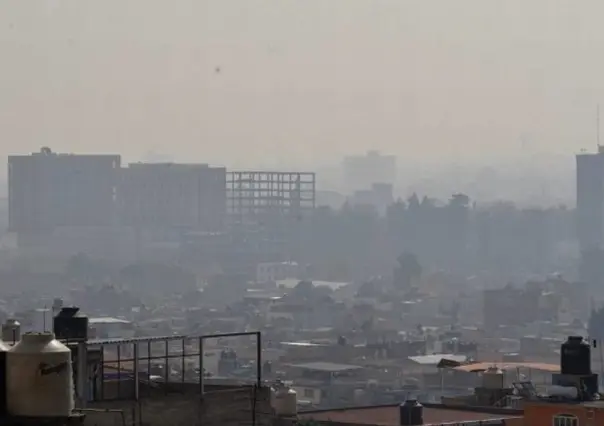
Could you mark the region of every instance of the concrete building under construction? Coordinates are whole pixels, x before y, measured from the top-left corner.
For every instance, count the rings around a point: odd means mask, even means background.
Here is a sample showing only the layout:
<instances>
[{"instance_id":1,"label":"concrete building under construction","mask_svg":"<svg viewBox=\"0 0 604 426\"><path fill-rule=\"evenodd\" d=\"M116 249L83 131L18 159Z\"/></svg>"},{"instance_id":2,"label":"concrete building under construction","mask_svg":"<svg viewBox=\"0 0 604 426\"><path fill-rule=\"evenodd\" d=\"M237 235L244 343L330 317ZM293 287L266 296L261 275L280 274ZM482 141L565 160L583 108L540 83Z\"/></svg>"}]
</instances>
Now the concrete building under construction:
<instances>
[{"instance_id":1,"label":"concrete building under construction","mask_svg":"<svg viewBox=\"0 0 604 426\"><path fill-rule=\"evenodd\" d=\"M227 207L231 225L256 226L263 228L274 228L283 225L288 226L304 220L315 207L315 173L305 172L243 171L233 171L227 173Z\"/></svg>"}]
</instances>

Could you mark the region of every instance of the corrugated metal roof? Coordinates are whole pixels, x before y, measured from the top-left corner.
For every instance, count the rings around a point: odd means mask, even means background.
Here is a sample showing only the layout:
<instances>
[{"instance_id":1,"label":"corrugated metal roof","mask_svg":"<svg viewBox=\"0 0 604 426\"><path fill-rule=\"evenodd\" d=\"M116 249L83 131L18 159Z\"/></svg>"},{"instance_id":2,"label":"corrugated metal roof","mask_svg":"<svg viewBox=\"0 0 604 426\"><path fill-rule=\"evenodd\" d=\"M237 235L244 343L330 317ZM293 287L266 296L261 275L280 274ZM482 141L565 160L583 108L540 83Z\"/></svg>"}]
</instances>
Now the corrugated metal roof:
<instances>
[{"instance_id":1,"label":"corrugated metal roof","mask_svg":"<svg viewBox=\"0 0 604 426\"><path fill-rule=\"evenodd\" d=\"M467 360L467 356L463 355L445 354L431 354L429 355L415 356L409 357L410 360L422 365L435 365L439 364L442 359L444 359L461 363L465 362Z\"/></svg>"},{"instance_id":2,"label":"corrugated metal roof","mask_svg":"<svg viewBox=\"0 0 604 426\"><path fill-rule=\"evenodd\" d=\"M519 368L525 368L555 373L559 373L560 369L559 365L555 364L540 363L508 362L510 363L488 362L479 362L481 363L476 363L459 366L454 368L455 370L469 372L479 372L487 370L490 367L496 367L502 370L511 370Z\"/></svg>"}]
</instances>

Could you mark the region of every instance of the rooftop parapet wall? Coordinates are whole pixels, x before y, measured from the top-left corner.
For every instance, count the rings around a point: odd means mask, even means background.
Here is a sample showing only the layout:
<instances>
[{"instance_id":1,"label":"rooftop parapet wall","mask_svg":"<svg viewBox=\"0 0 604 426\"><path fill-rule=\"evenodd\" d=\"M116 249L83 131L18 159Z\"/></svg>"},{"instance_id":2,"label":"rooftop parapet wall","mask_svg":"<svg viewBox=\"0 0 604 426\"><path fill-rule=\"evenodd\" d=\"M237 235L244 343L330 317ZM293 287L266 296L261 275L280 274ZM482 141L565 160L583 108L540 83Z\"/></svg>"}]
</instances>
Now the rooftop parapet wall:
<instances>
[{"instance_id":1,"label":"rooftop parapet wall","mask_svg":"<svg viewBox=\"0 0 604 426\"><path fill-rule=\"evenodd\" d=\"M266 387L257 388L251 387L225 388L206 392L203 396L191 394L157 394L137 401L122 401L102 402L90 404L89 408L94 411L87 411L86 425L109 426L122 423L122 411L126 424L142 424L146 426L238 426L242 424L253 424L255 411L255 425L260 426L267 426L272 425L274 415L270 403L270 389ZM105 410L122 410L107 412Z\"/></svg>"}]
</instances>

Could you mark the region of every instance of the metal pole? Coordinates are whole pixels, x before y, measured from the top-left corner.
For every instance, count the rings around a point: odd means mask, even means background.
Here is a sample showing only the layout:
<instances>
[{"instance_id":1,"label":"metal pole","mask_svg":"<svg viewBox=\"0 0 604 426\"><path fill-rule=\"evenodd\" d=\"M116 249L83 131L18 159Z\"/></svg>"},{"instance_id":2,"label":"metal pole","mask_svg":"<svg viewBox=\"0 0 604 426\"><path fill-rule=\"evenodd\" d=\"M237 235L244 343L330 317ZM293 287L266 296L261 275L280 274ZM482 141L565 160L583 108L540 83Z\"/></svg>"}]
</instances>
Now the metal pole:
<instances>
[{"instance_id":1,"label":"metal pole","mask_svg":"<svg viewBox=\"0 0 604 426\"><path fill-rule=\"evenodd\" d=\"M101 344L100 347L100 399L104 401L104 390L105 384L104 377L105 379L104 368L105 364L104 353L104 345Z\"/></svg>"},{"instance_id":2,"label":"metal pole","mask_svg":"<svg viewBox=\"0 0 604 426\"><path fill-rule=\"evenodd\" d=\"M252 426L256 426L256 419L257 395L257 387L253 387L252 390Z\"/></svg>"},{"instance_id":3,"label":"metal pole","mask_svg":"<svg viewBox=\"0 0 604 426\"><path fill-rule=\"evenodd\" d=\"M151 353L152 347L151 348L151 343L150 339L147 343L147 379L148 383L151 383L151 375L152 377L151 370ZM151 391L151 386L147 387L149 395Z\"/></svg>"},{"instance_id":4,"label":"metal pole","mask_svg":"<svg viewBox=\"0 0 604 426\"><path fill-rule=\"evenodd\" d=\"M133 345L133 350L134 360L133 364L134 384L134 395L135 401L139 401L139 346L136 341Z\"/></svg>"},{"instance_id":5,"label":"metal pole","mask_svg":"<svg viewBox=\"0 0 604 426\"><path fill-rule=\"evenodd\" d=\"M181 369L181 391L184 391L185 376L186 364L186 338L182 338L182 348Z\"/></svg>"},{"instance_id":6,"label":"metal pole","mask_svg":"<svg viewBox=\"0 0 604 426\"><path fill-rule=\"evenodd\" d=\"M165 370L164 374L165 374L165 386L166 394L168 391L168 387L170 371L169 358L169 342L167 339L165 342L165 367L164 365Z\"/></svg>"},{"instance_id":7,"label":"metal pole","mask_svg":"<svg viewBox=\"0 0 604 426\"><path fill-rule=\"evenodd\" d=\"M118 399L121 398L121 381L122 383L121 376L121 344L118 344L116 348L117 358L117 393Z\"/></svg>"},{"instance_id":8,"label":"metal pole","mask_svg":"<svg viewBox=\"0 0 604 426\"><path fill-rule=\"evenodd\" d=\"M257 346L257 386L259 387L261 386L262 378L262 345L261 332L257 332L256 334Z\"/></svg>"},{"instance_id":9,"label":"metal pole","mask_svg":"<svg viewBox=\"0 0 604 426\"><path fill-rule=\"evenodd\" d=\"M199 376L200 384L200 392L203 397L204 393L204 339L203 337L199 337L199 362L200 378Z\"/></svg>"}]
</instances>

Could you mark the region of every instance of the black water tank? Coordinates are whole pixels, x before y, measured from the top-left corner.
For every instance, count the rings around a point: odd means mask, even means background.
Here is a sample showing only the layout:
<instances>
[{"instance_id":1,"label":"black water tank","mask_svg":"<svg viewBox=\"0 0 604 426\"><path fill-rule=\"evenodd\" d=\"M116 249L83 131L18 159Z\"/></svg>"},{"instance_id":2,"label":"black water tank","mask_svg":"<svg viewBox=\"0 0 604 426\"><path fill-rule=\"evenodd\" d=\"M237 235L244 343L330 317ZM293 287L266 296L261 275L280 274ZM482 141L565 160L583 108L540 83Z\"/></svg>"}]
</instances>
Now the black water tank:
<instances>
[{"instance_id":1,"label":"black water tank","mask_svg":"<svg viewBox=\"0 0 604 426\"><path fill-rule=\"evenodd\" d=\"M7 366L7 356L8 348L4 347L0 352L0 418L3 418L7 416L7 393L6 388Z\"/></svg>"},{"instance_id":2,"label":"black water tank","mask_svg":"<svg viewBox=\"0 0 604 426\"><path fill-rule=\"evenodd\" d=\"M77 341L82 340L86 341L88 337L88 317L85 316L79 313L79 308L75 307L63 307L61 310L53 320L53 329L56 339Z\"/></svg>"},{"instance_id":3,"label":"black water tank","mask_svg":"<svg viewBox=\"0 0 604 426\"><path fill-rule=\"evenodd\" d=\"M400 426L419 426L424 424L423 419L423 406L415 399L409 399L399 406L400 420Z\"/></svg>"},{"instance_id":4,"label":"black water tank","mask_svg":"<svg viewBox=\"0 0 604 426\"><path fill-rule=\"evenodd\" d=\"M561 355L560 360L561 374L566 375L579 375L584 376L592 374L591 367L591 346L580 336L569 336L567 341L561 345Z\"/></svg>"}]
</instances>

